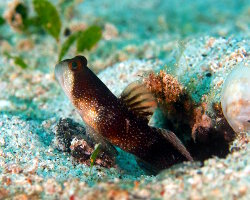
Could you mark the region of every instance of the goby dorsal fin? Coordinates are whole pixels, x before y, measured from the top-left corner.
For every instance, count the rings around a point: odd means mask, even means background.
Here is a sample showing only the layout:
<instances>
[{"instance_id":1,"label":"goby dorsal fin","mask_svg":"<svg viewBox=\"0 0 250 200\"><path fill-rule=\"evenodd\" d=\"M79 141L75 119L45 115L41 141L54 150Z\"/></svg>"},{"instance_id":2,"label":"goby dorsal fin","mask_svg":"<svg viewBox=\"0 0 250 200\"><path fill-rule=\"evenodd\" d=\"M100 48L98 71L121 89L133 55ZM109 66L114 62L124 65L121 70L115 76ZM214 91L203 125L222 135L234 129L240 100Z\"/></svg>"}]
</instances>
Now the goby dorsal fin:
<instances>
[{"instance_id":1,"label":"goby dorsal fin","mask_svg":"<svg viewBox=\"0 0 250 200\"><path fill-rule=\"evenodd\" d=\"M126 105L128 109L138 116L146 119L149 120L153 114L157 106L157 103L153 95L147 88L145 84L138 81L135 81L128 85L124 90L120 96L120 100Z\"/></svg>"}]
</instances>

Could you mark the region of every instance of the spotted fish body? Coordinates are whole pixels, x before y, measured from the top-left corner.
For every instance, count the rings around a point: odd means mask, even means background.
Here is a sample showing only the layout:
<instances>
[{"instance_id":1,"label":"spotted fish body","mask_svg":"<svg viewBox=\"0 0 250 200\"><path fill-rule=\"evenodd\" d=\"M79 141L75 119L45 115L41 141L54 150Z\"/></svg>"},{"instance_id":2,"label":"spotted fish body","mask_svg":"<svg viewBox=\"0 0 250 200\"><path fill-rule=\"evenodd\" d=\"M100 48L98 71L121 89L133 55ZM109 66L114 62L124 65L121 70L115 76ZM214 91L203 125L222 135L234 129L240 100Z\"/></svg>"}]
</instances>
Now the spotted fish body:
<instances>
[{"instance_id":1,"label":"spotted fish body","mask_svg":"<svg viewBox=\"0 0 250 200\"><path fill-rule=\"evenodd\" d=\"M90 134L102 142L107 148L110 144L115 145L126 151L135 155L141 162L148 164L158 171L168 167L176 163L193 159L178 139L172 132L162 129L153 128L148 125L148 118L153 111L156 104L151 95L147 93L143 85L137 84L131 84L125 89L120 98L117 98L106 86L87 66L87 61L85 57L81 56L77 56L74 58L65 60L56 65L55 70L55 74L56 78L66 94L69 98L81 116L87 127Z\"/></svg>"}]
</instances>

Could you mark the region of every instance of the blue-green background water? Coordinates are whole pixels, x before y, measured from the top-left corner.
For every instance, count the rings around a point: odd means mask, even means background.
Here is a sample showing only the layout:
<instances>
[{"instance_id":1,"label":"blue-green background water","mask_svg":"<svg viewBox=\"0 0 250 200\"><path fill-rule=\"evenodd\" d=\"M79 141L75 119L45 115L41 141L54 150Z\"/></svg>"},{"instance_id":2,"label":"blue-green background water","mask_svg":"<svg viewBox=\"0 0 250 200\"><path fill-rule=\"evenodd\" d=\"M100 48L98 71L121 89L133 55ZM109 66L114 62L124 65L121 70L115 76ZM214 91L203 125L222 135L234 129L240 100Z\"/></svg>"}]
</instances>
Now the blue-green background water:
<instances>
[{"instance_id":1,"label":"blue-green background water","mask_svg":"<svg viewBox=\"0 0 250 200\"><path fill-rule=\"evenodd\" d=\"M206 0L202 1L198 0L177 0L173 1L169 0L134 0L116 1L110 0L100 1L95 0L91 1L85 1L76 9L81 13L82 19L86 20L90 23L95 23L108 22L114 24L119 32L119 38L105 42L105 44L101 44L96 53L97 57L91 54L91 58L95 59L98 57L108 57L118 50L124 50L129 45L135 45L140 48L145 49L149 46L155 46L149 58L157 58L162 60L167 64L175 63L177 61L167 58L173 49L163 47L170 42L178 41L179 45L175 48L183 48L185 42L191 39L209 35L211 37L235 37L236 39L249 38L250 31L250 4L248 0ZM147 59L145 54L136 51L136 55L130 54L127 55L128 58L134 58Z\"/></svg>"},{"instance_id":2,"label":"blue-green background water","mask_svg":"<svg viewBox=\"0 0 250 200\"><path fill-rule=\"evenodd\" d=\"M220 31L225 29L224 36L241 33L246 34L249 28L249 12L249 1L245 0L206 0L202 1L198 0L152 0L130 0L120 1L106 0L102 1L95 0L91 1L86 1L79 7L78 11L89 17L94 14L95 16L100 18L105 21L108 21L116 25L121 33L130 32L134 33L137 39L142 39L146 40L153 37L157 37L157 34L177 34L177 36L182 37L195 34L205 34L209 33L218 36ZM245 23L244 26L240 26L240 23Z\"/></svg>"}]
</instances>

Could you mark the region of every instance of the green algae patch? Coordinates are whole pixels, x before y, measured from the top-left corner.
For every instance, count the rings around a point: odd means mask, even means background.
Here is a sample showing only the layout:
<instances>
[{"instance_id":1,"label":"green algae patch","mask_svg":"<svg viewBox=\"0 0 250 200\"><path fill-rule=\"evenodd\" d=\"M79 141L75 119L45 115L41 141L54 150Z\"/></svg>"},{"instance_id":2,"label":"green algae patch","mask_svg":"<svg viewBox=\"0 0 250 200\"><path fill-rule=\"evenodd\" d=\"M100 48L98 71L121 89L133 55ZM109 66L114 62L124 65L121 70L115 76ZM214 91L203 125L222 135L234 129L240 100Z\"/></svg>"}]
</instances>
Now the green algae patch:
<instances>
[{"instance_id":1,"label":"green algae patch","mask_svg":"<svg viewBox=\"0 0 250 200\"><path fill-rule=\"evenodd\" d=\"M98 42L102 37L102 31L100 27L93 25L84 31L79 31L75 33L74 33L67 38L62 45L61 48L58 59L58 61L61 61L65 55L66 55L70 48L75 42L76 40L76 44L77 52L82 52L85 50L91 50L92 47L98 43Z\"/></svg>"},{"instance_id":2,"label":"green algae patch","mask_svg":"<svg viewBox=\"0 0 250 200\"><path fill-rule=\"evenodd\" d=\"M91 155L90 159L91 163L90 170L90 175L92 172L92 170L96 159L99 154L101 149L100 150L101 145L100 144L96 144L95 147L95 148L92 154Z\"/></svg>"},{"instance_id":3,"label":"green algae patch","mask_svg":"<svg viewBox=\"0 0 250 200\"><path fill-rule=\"evenodd\" d=\"M72 45L76 40L79 34L78 32L77 32L73 34L68 37L62 45L59 55L58 61L61 61L64 56L65 56Z\"/></svg>"},{"instance_id":4,"label":"green algae patch","mask_svg":"<svg viewBox=\"0 0 250 200\"><path fill-rule=\"evenodd\" d=\"M4 56L5 54L8 59L13 59L14 60L14 64L22 68L23 69L29 68L28 67L28 66L24 60L21 56L14 56L10 55L7 51L6 53L5 51Z\"/></svg>"},{"instance_id":5,"label":"green algae patch","mask_svg":"<svg viewBox=\"0 0 250 200\"><path fill-rule=\"evenodd\" d=\"M51 3L46 0L33 0L33 2L34 8L39 18L39 20L45 30L58 41L59 37L61 29L61 21L58 13L56 9Z\"/></svg>"},{"instance_id":6,"label":"green algae patch","mask_svg":"<svg viewBox=\"0 0 250 200\"><path fill-rule=\"evenodd\" d=\"M25 62L21 57L13 57L14 61L15 64L19 66L23 69L26 69L28 66Z\"/></svg>"},{"instance_id":7,"label":"green algae patch","mask_svg":"<svg viewBox=\"0 0 250 200\"><path fill-rule=\"evenodd\" d=\"M4 18L0 17L0 26L4 24L5 24L5 22Z\"/></svg>"},{"instance_id":8,"label":"green algae patch","mask_svg":"<svg viewBox=\"0 0 250 200\"><path fill-rule=\"evenodd\" d=\"M102 36L102 32L100 27L96 26L90 26L88 29L80 33L79 37L77 41L77 51L80 52L81 52L87 49L88 50L89 50L100 40Z\"/></svg>"}]
</instances>

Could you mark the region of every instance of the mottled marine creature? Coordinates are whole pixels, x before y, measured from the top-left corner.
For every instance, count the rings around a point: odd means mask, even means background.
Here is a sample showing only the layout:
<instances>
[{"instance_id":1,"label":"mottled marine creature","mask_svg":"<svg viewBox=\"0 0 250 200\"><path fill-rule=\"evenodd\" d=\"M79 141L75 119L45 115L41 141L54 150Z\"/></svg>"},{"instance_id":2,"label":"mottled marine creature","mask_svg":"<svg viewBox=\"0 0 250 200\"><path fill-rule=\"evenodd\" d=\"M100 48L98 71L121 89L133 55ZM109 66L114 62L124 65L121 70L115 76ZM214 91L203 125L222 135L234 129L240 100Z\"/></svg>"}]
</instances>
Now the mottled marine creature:
<instances>
[{"instance_id":1,"label":"mottled marine creature","mask_svg":"<svg viewBox=\"0 0 250 200\"><path fill-rule=\"evenodd\" d=\"M228 76L223 86L221 101L223 111L224 115L228 122L234 130L234 131L238 133L243 132L250 132L250 67L243 64L238 64L240 65L236 66Z\"/></svg>"},{"instance_id":2,"label":"mottled marine creature","mask_svg":"<svg viewBox=\"0 0 250 200\"><path fill-rule=\"evenodd\" d=\"M154 172L162 170L182 161L191 161L192 157L175 134L167 130L152 127L148 125L149 119L153 113L157 105L156 101L143 83L138 82L134 82L127 86L118 99L106 86L87 66L87 59L81 55L76 57L62 61L55 66L55 74L56 78L66 94L69 98L81 116L86 125L86 131L97 143L101 143L103 151L115 154L116 150L113 145L117 146L126 151L136 156L139 165Z\"/></svg>"}]
</instances>

